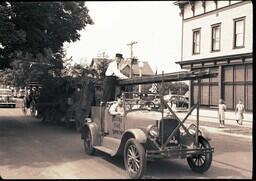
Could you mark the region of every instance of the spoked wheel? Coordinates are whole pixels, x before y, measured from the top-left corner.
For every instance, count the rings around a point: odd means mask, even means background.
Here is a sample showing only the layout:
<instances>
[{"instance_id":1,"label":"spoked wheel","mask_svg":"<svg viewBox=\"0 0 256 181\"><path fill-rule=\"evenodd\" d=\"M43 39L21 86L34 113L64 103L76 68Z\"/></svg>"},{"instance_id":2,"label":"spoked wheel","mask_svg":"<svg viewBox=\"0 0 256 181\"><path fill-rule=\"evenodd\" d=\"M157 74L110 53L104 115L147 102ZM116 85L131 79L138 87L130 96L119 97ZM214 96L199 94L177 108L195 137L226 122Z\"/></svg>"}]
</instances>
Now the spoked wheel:
<instances>
[{"instance_id":1,"label":"spoked wheel","mask_svg":"<svg viewBox=\"0 0 256 181\"><path fill-rule=\"evenodd\" d=\"M143 146L135 140L136 139L130 138L126 143L124 151L124 161L126 170L131 178L136 179L141 178L145 172L146 170L146 163L147 163L145 155L145 150Z\"/></svg>"},{"instance_id":2,"label":"spoked wheel","mask_svg":"<svg viewBox=\"0 0 256 181\"><path fill-rule=\"evenodd\" d=\"M85 134L84 141L84 146L85 152L89 155L93 155L95 151L95 149L93 147L92 143L92 139L91 132L88 130L87 129Z\"/></svg>"},{"instance_id":3,"label":"spoked wheel","mask_svg":"<svg viewBox=\"0 0 256 181\"><path fill-rule=\"evenodd\" d=\"M212 152L208 152L210 153L205 153L198 155L194 155L190 157L187 158L188 163L191 169L196 172L201 173L205 172L206 171L210 168L212 160ZM199 137L199 148L211 148L211 147L208 141L201 137Z\"/></svg>"}]
</instances>

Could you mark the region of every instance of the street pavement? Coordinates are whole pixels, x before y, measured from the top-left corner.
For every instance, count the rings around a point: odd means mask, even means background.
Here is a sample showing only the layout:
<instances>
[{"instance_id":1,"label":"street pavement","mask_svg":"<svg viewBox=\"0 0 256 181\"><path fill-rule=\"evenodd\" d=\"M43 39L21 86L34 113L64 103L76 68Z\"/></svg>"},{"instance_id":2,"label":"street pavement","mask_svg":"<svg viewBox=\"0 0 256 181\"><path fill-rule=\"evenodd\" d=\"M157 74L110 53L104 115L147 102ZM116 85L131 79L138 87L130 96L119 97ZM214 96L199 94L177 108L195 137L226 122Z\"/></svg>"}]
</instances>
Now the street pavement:
<instances>
[{"instance_id":1,"label":"street pavement","mask_svg":"<svg viewBox=\"0 0 256 181\"><path fill-rule=\"evenodd\" d=\"M123 158L110 156L101 152L96 152L96 155L90 156L84 153L83 145L80 134L73 129L68 129L61 125L40 122L40 121L29 116L24 116L20 108L10 109L12 108L0 108L0 176L5 179L26 179L41 178L45 179L70 178L101 179L122 179L129 178L124 167ZM199 179L203 178L212 179L251 179L253 162L252 158L252 142L251 127L246 125L240 126L227 122L224 129L218 128L218 123L214 120L201 119L200 123L201 127L205 127L209 131L212 138L210 142L214 148L213 161L210 169L203 174L193 173L184 159L163 160L154 162L148 162L147 171L144 178L161 178L165 179L169 178L184 179ZM193 115L188 121L192 122L195 121ZM240 129L244 131L235 131L235 129ZM232 132L224 131L230 129ZM183 116L178 114L180 118Z\"/></svg>"}]
</instances>

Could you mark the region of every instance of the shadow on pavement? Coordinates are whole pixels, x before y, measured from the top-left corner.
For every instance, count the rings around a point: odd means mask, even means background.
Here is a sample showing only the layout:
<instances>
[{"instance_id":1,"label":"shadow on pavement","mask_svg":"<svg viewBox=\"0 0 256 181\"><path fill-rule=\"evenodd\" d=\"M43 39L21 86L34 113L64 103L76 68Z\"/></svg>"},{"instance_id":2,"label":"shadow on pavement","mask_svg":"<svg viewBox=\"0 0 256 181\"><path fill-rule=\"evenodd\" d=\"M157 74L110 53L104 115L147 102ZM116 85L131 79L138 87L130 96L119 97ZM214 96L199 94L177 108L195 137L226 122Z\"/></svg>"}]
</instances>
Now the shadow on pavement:
<instances>
[{"instance_id":1,"label":"shadow on pavement","mask_svg":"<svg viewBox=\"0 0 256 181\"><path fill-rule=\"evenodd\" d=\"M8 168L17 168L26 166L31 167L42 167L49 166L66 162L73 161L91 158L87 155L84 152L80 134L74 130L68 129L59 125L45 124L34 119L29 117L20 117L19 119L15 117L0 117L0 140L1 144L0 155L0 166L8 166Z\"/></svg>"},{"instance_id":2,"label":"shadow on pavement","mask_svg":"<svg viewBox=\"0 0 256 181\"><path fill-rule=\"evenodd\" d=\"M187 159L170 159L168 160L148 161L147 164L147 170L143 178L146 179L176 179L207 178L213 178L211 179L218 178L249 178L233 169L219 167L215 166L215 162L213 161L211 166L209 170L206 172L202 174L193 172L190 168L186 160ZM100 151L97 151L95 155L107 161L121 169L125 170L125 169L122 157L112 157Z\"/></svg>"}]
</instances>

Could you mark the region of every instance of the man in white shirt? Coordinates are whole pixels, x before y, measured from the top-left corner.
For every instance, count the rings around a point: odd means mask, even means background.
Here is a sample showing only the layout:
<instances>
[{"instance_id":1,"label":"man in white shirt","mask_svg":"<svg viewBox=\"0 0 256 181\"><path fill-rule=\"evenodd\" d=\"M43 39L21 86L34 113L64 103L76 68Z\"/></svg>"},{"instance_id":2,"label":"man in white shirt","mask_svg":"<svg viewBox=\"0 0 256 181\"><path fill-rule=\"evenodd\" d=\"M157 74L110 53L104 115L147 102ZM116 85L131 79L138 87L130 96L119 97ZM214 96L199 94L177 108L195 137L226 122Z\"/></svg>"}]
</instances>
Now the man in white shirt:
<instances>
[{"instance_id":1,"label":"man in white shirt","mask_svg":"<svg viewBox=\"0 0 256 181\"><path fill-rule=\"evenodd\" d=\"M118 53L117 53L114 61L110 63L109 64L107 69L105 73L105 78L103 84L103 96L102 101L105 102L110 101L114 101L115 97L115 91L116 79L124 79L128 78L128 77L124 75L120 72L119 67L120 63L123 58L122 54Z\"/></svg>"},{"instance_id":2,"label":"man in white shirt","mask_svg":"<svg viewBox=\"0 0 256 181\"><path fill-rule=\"evenodd\" d=\"M111 107L109 109L109 113L113 116L119 115L122 116L124 115L124 109L122 101L122 98L121 97L117 97L117 102L111 105Z\"/></svg>"}]
</instances>

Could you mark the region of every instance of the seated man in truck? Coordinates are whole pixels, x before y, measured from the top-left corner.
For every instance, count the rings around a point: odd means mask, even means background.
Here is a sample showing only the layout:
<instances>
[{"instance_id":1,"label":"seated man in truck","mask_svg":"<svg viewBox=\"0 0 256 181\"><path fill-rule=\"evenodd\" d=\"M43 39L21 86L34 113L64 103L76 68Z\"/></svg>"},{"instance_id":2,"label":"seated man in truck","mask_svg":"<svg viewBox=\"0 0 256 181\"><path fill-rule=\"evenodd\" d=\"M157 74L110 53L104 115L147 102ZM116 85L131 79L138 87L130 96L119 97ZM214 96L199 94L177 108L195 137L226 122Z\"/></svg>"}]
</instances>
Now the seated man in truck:
<instances>
[{"instance_id":1,"label":"seated man in truck","mask_svg":"<svg viewBox=\"0 0 256 181\"><path fill-rule=\"evenodd\" d=\"M117 102L111 105L109 109L109 113L113 116L118 115L123 116L124 114L123 100L122 99L119 95L117 98Z\"/></svg>"},{"instance_id":2,"label":"seated man in truck","mask_svg":"<svg viewBox=\"0 0 256 181\"><path fill-rule=\"evenodd\" d=\"M117 101L112 104L108 110L108 111L112 118L111 117L111 122L115 119L119 119L121 121L124 114L123 100L122 99L120 96L117 96ZM107 135L109 132L109 128L108 124L112 124L107 122L109 121L106 119L104 119L104 135Z\"/></svg>"}]
</instances>

